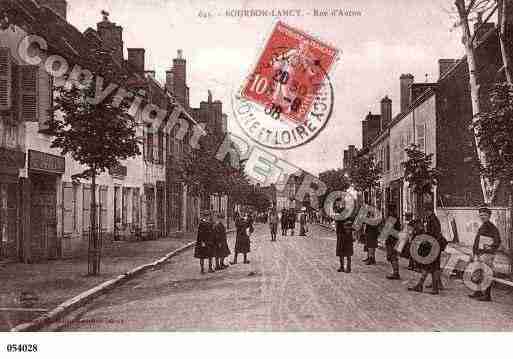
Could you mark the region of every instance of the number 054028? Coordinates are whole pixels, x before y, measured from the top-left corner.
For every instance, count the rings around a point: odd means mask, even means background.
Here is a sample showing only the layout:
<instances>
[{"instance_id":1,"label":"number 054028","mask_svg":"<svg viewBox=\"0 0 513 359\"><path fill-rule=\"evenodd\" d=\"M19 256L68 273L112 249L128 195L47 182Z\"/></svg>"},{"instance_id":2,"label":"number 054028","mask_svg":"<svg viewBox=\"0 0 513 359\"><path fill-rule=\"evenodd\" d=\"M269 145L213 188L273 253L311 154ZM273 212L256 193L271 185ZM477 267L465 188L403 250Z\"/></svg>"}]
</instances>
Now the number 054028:
<instances>
[{"instance_id":1,"label":"number 054028","mask_svg":"<svg viewBox=\"0 0 513 359\"><path fill-rule=\"evenodd\" d=\"M38 345L36 344L7 344L6 347L7 352L37 352L38 350Z\"/></svg>"}]
</instances>

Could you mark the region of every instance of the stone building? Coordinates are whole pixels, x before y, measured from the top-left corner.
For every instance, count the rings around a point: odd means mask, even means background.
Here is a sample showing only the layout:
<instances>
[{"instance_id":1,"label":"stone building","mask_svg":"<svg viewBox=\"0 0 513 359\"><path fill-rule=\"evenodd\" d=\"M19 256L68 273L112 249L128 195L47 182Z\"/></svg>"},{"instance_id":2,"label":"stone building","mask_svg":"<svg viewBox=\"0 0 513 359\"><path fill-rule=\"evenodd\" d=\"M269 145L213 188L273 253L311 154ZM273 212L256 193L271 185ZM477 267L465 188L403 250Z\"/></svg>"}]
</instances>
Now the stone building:
<instances>
[{"instance_id":1,"label":"stone building","mask_svg":"<svg viewBox=\"0 0 513 359\"><path fill-rule=\"evenodd\" d=\"M66 21L66 0L42 0L27 2L8 0L11 28L5 31L0 30L0 163L0 259L22 260L27 262L42 259L64 257L83 253L86 248L90 224L91 185L88 180L73 181L71 177L85 169L69 155L61 156L59 149L51 148L51 138L45 134L45 124L53 98L52 86L55 79L47 72L49 55L58 55L72 67L77 64L87 69L89 54L98 49L110 51L113 61L139 89L144 89L146 100L151 104L171 110L176 107L178 115L191 128L196 123L184 107L174 101L172 95L162 86L155 81L151 71L146 71L144 64L144 49L128 49L128 60L123 57L123 28L110 21L106 13L95 29L89 28L83 34ZM147 237L152 238L169 234L174 227L172 219L179 215L186 224L183 199L171 198L167 191L167 158L176 144L171 133L145 131L142 125L138 131L141 142L141 155L128 159L97 178L97 221L104 240ZM48 48L42 62L36 66L26 63L18 54L18 46L27 34L38 35L47 42ZM197 211L191 211L189 218L197 218ZM190 134L190 130L180 142L186 142ZM136 120L141 121L141 110L136 115ZM182 225L181 230L190 229Z\"/></svg>"},{"instance_id":2,"label":"stone building","mask_svg":"<svg viewBox=\"0 0 513 359\"><path fill-rule=\"evenodd\" d=\"M416 197L404 179L404 169L402 164L406 159L405 148L411 144L415 144L427 154L432 154L433 166L439 169L442 174L431 196L434 208L441 220L444 232L447 238L457 240L468 245L472 242L478 223L476 208L484 202L481 186L476 146L473 134L469 129L472 119L472 111L468 78L468 66L465 57L459 60L447 59L439 59L439 80L435 83L415 83L412 75L406 74L400 76L400 112L391 118L391 103L389 108L381 103L382 115L367 115L362 125L364 153L372 153L382 169L381 187L374 192L373 201L383 212L386 216L394 215L403 220L405 212L418 213L420 199ZM478 35L478 45L476 51L481 88L481 104L484 109L487 105L486 96L490 87L503 76L499 71L502 65L498 40L494 24L485 24ZM493 203L493 219L499 226L505 247L511 247L509 232L509 217L504 186L500 186ZM381 123L377 135L373 129L377 127ZM388 123L383 118L392 119Z\"/></svg>"}]
</instances>

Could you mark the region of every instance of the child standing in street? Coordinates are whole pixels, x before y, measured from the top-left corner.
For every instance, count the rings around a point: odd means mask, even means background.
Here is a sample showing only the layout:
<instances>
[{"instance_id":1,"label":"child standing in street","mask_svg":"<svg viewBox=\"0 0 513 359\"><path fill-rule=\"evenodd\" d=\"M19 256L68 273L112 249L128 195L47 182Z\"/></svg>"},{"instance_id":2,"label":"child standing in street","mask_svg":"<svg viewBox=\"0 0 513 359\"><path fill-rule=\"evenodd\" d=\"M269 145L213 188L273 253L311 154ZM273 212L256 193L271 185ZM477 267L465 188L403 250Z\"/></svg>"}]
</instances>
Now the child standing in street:
<instances>
[{"instance_id":1,"label":"child standing in street","mask_svg":"<svg viewBox=\"0 0 513 359\"><path fill-rule=\"evenodd\" d=\"M201 274L205 273L204 267L204 263L205 259L208 259L209 266L208 273L214 273L212 259L215 255L214 235L213 228L212 217L209 212L203 212L198 227L197 240L195 246L194 253L194 257L200 259Z\"/></svg>"},{"instance_id":2,"label":"child standing in street","mask_svg":"<svg viewBox=\"0 0 513 359\"><path fill-rule=\"evenodd\" d=\"M229 266L224 263L225 258L229 256L231 252L230 251L228 246L227 241L226 229L223 223L224 216L220 213L217 213L215 223L213 227L214 236L216 248L216 270L220 270L225 269Z\"/></svg>"}]
</instances>

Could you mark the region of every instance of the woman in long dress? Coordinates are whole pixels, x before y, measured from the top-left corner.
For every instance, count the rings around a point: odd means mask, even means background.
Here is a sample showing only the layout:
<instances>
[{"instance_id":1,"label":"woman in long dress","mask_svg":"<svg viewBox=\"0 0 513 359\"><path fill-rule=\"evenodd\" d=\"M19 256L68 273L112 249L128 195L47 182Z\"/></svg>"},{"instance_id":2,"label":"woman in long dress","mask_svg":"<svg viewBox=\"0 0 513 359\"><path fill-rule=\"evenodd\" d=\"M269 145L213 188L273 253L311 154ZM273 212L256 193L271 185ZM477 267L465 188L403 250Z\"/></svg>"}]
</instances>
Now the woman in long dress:
<instances>
[{"instance_id":1,"label":"woman in long dress","mask_svg":"<svg viewBox=\"0 0 513 359\"><path fill-rule=\"evenodd\" d=\"M225 258L229 256L231 252L228 246L227 241L226 229L223 223L224 216L219 213L216 217L216 222L213 227L215 241L216 247L216 270L220 270L224 269L229 266L224 263Z\"/></svg>"},{"instance_id":2,"label":"woman in long dress","mask_svg":"<svg viewBox=\"0 0 513 359\"><path fill-rule=\"evenodd\" d=\"M342 272L351 273L351 265L353 253L353 238L352 231L353 231L351 218L344 218L343 211L344 213L344 207L340 205L336 205L335 210L336 236L337 235L336 251L336 255L339 257L340 265L338 272ZM344 262L347 258L347 265L344 270Z\"/></svg>"},{"instance_id":3,"label":"woman in long dress","mask_svg":"<svg viewBox=\"0 0 513 359\"><path fill-rule=\"evenodd\" d=\"M212 259L215 255L215 243L213 227L212 218L210 213L204 212L198 226L197 240L195 246L194 253L194 257L200 259L201 274L205 274L204 266L204 262L208 258L209 268L208 272L214 272L212 265Z\"/></svg>"},{"instance_id":4,"label":"woman in long dress","mask_svg":"<svg viewBox=\"0 0 513 359\"><path fill-rule=\"evenodd\" d=\"M236 237L234 252L234 258L231 264L237 264L238 254L242 252L244 260L243 263L248 264L247 255L250 251L250 241L249 234L253 232L253 228L251 220L247 218L243 217L236 213L235 215Z\"/></svg>"}]
</instances>

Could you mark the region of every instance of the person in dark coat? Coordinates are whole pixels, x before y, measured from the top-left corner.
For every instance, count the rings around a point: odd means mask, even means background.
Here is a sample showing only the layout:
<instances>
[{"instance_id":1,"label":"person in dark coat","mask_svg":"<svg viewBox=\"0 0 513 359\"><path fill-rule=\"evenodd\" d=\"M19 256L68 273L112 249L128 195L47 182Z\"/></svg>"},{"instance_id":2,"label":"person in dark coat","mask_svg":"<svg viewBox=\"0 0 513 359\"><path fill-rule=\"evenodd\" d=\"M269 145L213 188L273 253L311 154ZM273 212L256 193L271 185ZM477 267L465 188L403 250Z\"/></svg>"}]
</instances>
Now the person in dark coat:
<instances>
[{"instance_id":1,"label":"person in dark coat","mask_svg":"<svg viewBox=\"0 0 513 359\"><path fill-rule=\"evenodd\" d=\"M299 217L300 231L299 235L302 236L306 236L307 228L307 219L306 208L304 207L303 206L302 211Z\"/></svg>"},{"instance_id":2,"label":"person in dark coat","mask_svg":"<svg viewBox=\"0 0 513 359\"><path fill-rule=\"evenodd\" d=\"M285 208L284 207L281 211L280 224L281 226L282 236L286 236L287 232L288 220L288 214Z\"/></svg>"},{"instance_id":3,"label":"person in dark coat","mask_svg":"<svg viewBox=\"0 0 513 359\"><path fill-rule=\"evenodd\" d=\"M201 274L205 274L204 265L204 260L208 258L209 268L210 273L214 272L212 265L212 259L215 255L216 248L215 247L215 242L213 228L212 217L210 213L204 212L198 226L197 240L195 246L194 253L194 257L200 259Z\"/></svg>"},{"instance_id":4,"label":"person in dark coat","mask_svg":"<svg viewBox=\"0 0 513 359\"><path fill-rule=\"evenodd\" d=\"M289 208L288 213L288 229L292 230L291 231L291 235L294 236L295 225L297 220L297 216L296 211L294 208Z\"/></svg>"},{"instance_id":5,"label":"person in dark coat","mask_svg":"<svg viewBox=\"0 0 513 359\"><path fill-rule=\"evenodd\" d=\"M442 234L440 221L434 213L431 204L428 203L425 212L426 214L424 218L424 234L431 236L438 242L439 246L437 255L431 263L425 264L419 264L422 271L422 275L418 283L413 287L407 288L410 290L419 292L423 292L424 283L428 275L431 274L432 278L432 294L436 295L439 294L441 279L441 255L445 247L445 246ZM419 246L418 252L420 256L425 256L429 255L432 249L432 244L426 241Z\"/></svg>"},{"instance_id":6,"label":"person in dark coat","mask_svg":"<svg viewBox=\"0 0 513 359\"><path fill-rule=\"evenodd\" d=\"M275 206L273 205L270 209L268 215L267 214L267 219L269 226L271 234L271 241L276 241L277 230L278 220L278 214Z\"/></svg>"},{"instance_id":7,"label":"person in dark coat","mask_svg":"<svg viewBox=\"0 0 513 359\"><path fill-rule=\"evenodd\" d=\"M366 223L365 226L364 236L365 238L365 246L367 250L368 255L367 259L364 263L367 265L376 265L375 254L376 249L378 246L378 238L380 233L378 224L374 225Z\"/></svg>"},{"instance_id":8,"label":"person in dark coat","mask_svg":"<svg viewBox=\"0 0 513 359\"><path fill-rule=\"evenodd\" d=\"M250 239L249 234L253 232L253 225L250 219L246 217L242 217L237 212L235 217L236 239L234 253L234 258L231 264L237 264L238 254L242 252L244 259L243 263L248 264L247 255L250 251Z\"/></svg>"},{"instance_id":9,"label":"person in dark coat","mask_svg":"<svg viewBox=\"0 0 513 359\"><path fill-rule=\"evenodd\" d=\"M386 251L387 255L387 259L391 264L393 272L392 274L386 276L387 279L394 280L400 280L401 278L399 272L399 253L395 249L398 239L390 234L385 242ZM390 210L390 217L397 219L393 227L397 232L401 231L401 225L395 209Z\"/></svg>"},{"instance_id":10,"label":"person in dark coat","mask_svg":"<svg viewBox=\"0 0 513 359\"><path fill-rule=\"evenodd\" d=\"M216 248L216 270L220 270L225 269L229 266L224 263L225 258L229 256L231 252L228 246L227 241L226 229L223 223L224 216L221 213L217 214L215 223L213 227L214 236Z\"/></svg>"},{"instance_id":11,"label":"person in dark coat","mask_svg":"<svg viewBox=\"0 0 513 359\"><path fill-rule=\"evenodd\" d=\"M343 218L344 207L340 200L335 205L335 219L337 240L336 245L336 255L339 257L340 265L338 272L342 272L351 273L351 265L353 253L353 249L352 220L349 218ZM344 270L344 260L347 259L347 265Z\"/></svg>"},{"instance_id":12,"label":"person in dark coat","mask_svg":"<svg viewBox=\"0 0 513 359\"><path fill-rule=\"evenodd\" d=\"M493 270L493 264L497 251L500 247L501 241L499 230L497 228L490 220L491 214L491 210L486 207L481 207L479 210L479 214L482 224L478 230L474 240L473 251L474 256L481 262L489 266ZM491 301L491 284L483 291L476 291L472 294L468 296L481 301ZM486 245L485 241L492 241Z\"/></svg>"}]
</instances>

